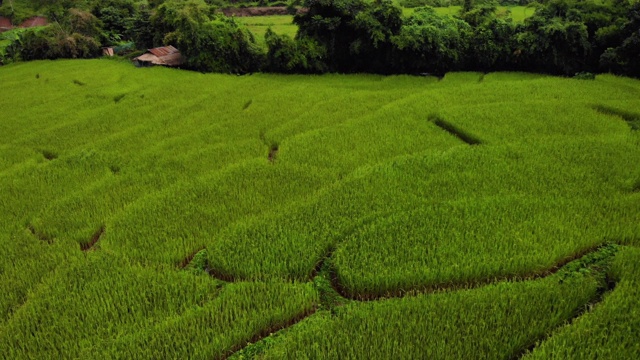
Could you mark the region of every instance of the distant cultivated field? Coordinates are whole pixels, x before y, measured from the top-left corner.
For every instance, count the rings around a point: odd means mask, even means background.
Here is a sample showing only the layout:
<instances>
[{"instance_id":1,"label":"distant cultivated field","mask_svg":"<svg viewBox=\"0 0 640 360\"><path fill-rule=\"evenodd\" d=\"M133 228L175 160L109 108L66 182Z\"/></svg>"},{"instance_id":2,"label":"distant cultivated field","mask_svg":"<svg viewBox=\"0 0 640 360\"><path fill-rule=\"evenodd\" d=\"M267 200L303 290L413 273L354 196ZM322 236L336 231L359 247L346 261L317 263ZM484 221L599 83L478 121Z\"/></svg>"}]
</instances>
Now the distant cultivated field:
<instances>
[{"instance_id":1,"label":"distant cultivated field","mask_svg":"<svg viewBox=\"0 0 640 360\"><path fill-rule=\"evenodd\" d=\"M269 27L277 34L282 35L288 35L291 37L295 37L297 31L297 27L293 22L293 16L289 15L276 15L272 16L240 17L235 18L241 23L245 24L252 32L255 36L258 43L264 46L264 34ZM511 6L513 7L498 6L498 14L501 16L508 16L512 18L515 23L520 23L526 18L534 14L535 9L522 6ZM453 16L459 13L461 6L445 7L435 8L437 13L441 15L449 15ZM403 14L407 16L411 15L415 9L411 8L403 8Z\"/></svg>"},{"instance_id":2,"label":"distant cultivated field","mask_svg":"<svg viewBox=\"0 0 640 360\"><path fill-rule=\"evenodd\" d=\"M257 43L266 46L264 36L268 28L271 28L276 34L283 35L289 35L292 39L296 35L298 28L293 22L293 16L289 15L272 15L270 16L240 17L236 18L239 22L247 26L248 29L254 34Z\"/></svg>"},{"instance_id":3,"label":"distant cultivated field","mask_svg":"<svg viewBox=\"0 0 640 360\"><path fill-rule=\"evenodd\" d=\"M126 62L111 60L25 62L0 68L0 359L220 358L439 359L637 359L640 355L640 156L640 81L606 75L588 81L515 73L449 73L444 78L364 75L286 76L258 74L243 76L205 74L160 68L137 69Z\"/></svg>"}]
</instances>

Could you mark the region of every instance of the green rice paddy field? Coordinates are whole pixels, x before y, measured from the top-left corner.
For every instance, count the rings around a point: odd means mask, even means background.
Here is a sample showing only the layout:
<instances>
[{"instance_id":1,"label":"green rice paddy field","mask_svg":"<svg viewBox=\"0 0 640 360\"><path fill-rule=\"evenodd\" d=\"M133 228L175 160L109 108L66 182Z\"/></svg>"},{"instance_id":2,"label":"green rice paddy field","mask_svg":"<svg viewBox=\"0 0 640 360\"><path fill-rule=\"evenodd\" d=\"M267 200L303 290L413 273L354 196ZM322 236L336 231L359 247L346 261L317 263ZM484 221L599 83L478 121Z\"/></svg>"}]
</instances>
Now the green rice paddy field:
<instances>
[{"instance_id":1,"label":"green rice paddy field","mask_svg":"<svg viewBox=\"0 0 640 360\"><path fill-rule=\"evenodd\" d=\"M205 74L160 68L139 69L118 60L15 63L0 70L0 359L433 359L638 359L640 355L640 98L640 81L603 74L591 81L513 73L448 73L445 78L361 75L290 76L257 74L246 76Z\"/></svg>"}]
</instances>

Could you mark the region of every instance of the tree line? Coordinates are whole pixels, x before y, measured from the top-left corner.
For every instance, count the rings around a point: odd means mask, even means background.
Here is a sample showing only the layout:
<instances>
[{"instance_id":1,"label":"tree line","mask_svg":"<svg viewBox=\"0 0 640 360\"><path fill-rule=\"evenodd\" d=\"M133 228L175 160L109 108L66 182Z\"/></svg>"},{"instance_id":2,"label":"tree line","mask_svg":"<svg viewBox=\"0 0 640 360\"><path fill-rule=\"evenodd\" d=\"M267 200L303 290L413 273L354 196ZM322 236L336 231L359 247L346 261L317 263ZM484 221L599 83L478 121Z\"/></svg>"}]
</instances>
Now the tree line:
<instances>
[{"instance_id":1,"label":"tree line","mask_svg":"<svg viewBox=\"0 0 640 360\"><path fill-rule=\"evenodd\" d=\"M151 0L143 5L127 0L98 1L92 8L63 10L57 17L61 20L44 29L23 31L7 53L15 59L27 60L49 58L85 58L99 56L101 45L131 41L140 49L169 44L176 46L187 58L186 67L197 71L240 73L259 71L285 73L361 72L387 74L443 74L449 71L529 71L571 76L581 73L610 72L640 78L640 3L626 0L552 0L538 5L535 13L521 24L515 23L508 17L498 15L496 3L475 3L471 0L464 0L458 16L439 15L430 7L418 7L411 16L403 17L401 9L389 0L305 0L304 7L308 10L293 17L299 31L294 38L268 30L265 36L266 49L258 45L252 33L240 23L216 12L216 7L203 0Z\"/></svg>"}]
</instances>

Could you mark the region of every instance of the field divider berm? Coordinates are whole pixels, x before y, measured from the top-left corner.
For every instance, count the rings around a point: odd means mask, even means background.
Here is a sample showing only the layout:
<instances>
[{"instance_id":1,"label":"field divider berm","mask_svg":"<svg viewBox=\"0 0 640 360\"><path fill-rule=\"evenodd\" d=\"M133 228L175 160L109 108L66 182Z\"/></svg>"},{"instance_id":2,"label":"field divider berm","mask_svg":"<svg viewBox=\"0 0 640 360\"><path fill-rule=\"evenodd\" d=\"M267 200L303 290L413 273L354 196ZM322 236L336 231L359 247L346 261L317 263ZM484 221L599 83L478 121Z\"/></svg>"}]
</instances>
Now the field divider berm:
<instances>
[{"instance_id":1,"label":"field divider berm","mask_svg":"<svg viewBox=\"0 0 640 360\"><path fill-rule=\"evenodd\" d=\"M360 298L356 297L349 298L342 293L335 271L331 263L331 255L337 249L331 246L315 267L313 281L319 295L319 304L305 314L296 317L284 325L276 326L260 332L249 341L240 346L235 346L222 358L226 359L237 354L245 355L252 352L252 347L260 348L266 345L262 343L268 338L276 338L289 329L319 311L334 313L337 308L353 302L372 301L379 301L404 296L412 296L472 289L507 281L511 282L536 280L562 272L560 282L576 273L581 273L585 270L592 273L599 281L598 291L591 299L567 319L560 324L515 352L509 359L519 359L529 353L539 344L553 336L557 330L571 324L583 315L591 311L595 306L603 301L606 295L614 290L616 286L616 282L607 272L610 263L618 249L616 244L609 243L590 248L566 259L547 271L526 276L495 279L469 284L449 285L422 291L414 290L393 296Z\"/></svg>"},{"instance_id":2,"label":"field divider berm","mask_svg":"<svg viewBox=\"0 0 640 360\"><path fill-rule=\"evenodd\" d=\"M616 283L612 281L607 281L609 287L599 289L596 296L589 302L576 311L570 318L566 320L537 339L528 346L514 353L511 359L514 360L518 360L523 358L528 354L534 351L537 346L552 337L560 329L566 326L571 326L577 319L593 310L593 308L601 303L604 299L606 294L610 293L615 289Z\"/></svg>"},{"instance_id":3,"label":"field divider berm","mask_svg":"<svg viewBox=\"0 0 640 360\"><path fill-rule=\"evenodd\" d=\"M613 257L617 251L617 245L609 244L599 248L595 251L584 256L583 259L591 255L598 254L599 251L601 256L594 256L595 260L587 261L581 269L588 268L594 268L596 272L600 272L601 277L599 286L595 295L590 301L580 308L569 318L534 341L529 345L514 353L511 359L516 360L522 359L528 354L534 351L537 346L551 338L560 329L566 326L570 326L578 319L582 316L590 312L604 300L606 295L614 291L617 284L616 280L607 273L608 265L603 265Z\"/></svg>"},{"instance_id":4,"label":"field divider berm","mask_svg":"<svg viewBox=\"0 0 640 360\"><path fill-rule=\"evenodd\" d=\"M573 268L572 264L577 263L579 267L584 268L588 267L592 262L591 258L598 258L603 257L602 253L604 253L606 258L610 257L608 249L617 246L616 244L608 243L593 246L578 252L561 260L549 269L534 272L529 274L500 276L493 277L480 280L434 284L430 284L422 286L416 286L412 288L387 291L381 294L373 293L366 293L352 294L340 284L337 270L332 268L330 272L333 275L330 277L332 286L340 295L346 299L357 301L377 301L387 299L436 293L443 293L464 290L469 290L504 282L519 282L536 280L550 276L564 270L569 271Z\"/></svg>"},{"instance_id":5,"label":"field divider berm","mask_svg":"<svg viewBox=\"0 0 640 360\"><path fill-rule=\"evenodd\" d=\"M284 323L276 324L262 330L254 335L251 339L240 344L238 344L229 349L225 354L216 359L225 360L233 357L236 353L241 352L246 348L266 338L286 329L288 329L311 316L317 312L318 308L315 307L301 313Z\"/></svg>"},{"instance_id":6,"label":"field divider berm","mask_svg":"<svg viewBox=\"0 0 640 360\"><path fill-rule=\"evenodd\" d=\"M207 256L207 250L205 246L200 246L190 253L181 261L176 266L181 270L199 272L203 272L215 279L223 282L230 283L236 282L237 279L232 275L220 271L210 266Z\"/></svg>"}]
</instances>

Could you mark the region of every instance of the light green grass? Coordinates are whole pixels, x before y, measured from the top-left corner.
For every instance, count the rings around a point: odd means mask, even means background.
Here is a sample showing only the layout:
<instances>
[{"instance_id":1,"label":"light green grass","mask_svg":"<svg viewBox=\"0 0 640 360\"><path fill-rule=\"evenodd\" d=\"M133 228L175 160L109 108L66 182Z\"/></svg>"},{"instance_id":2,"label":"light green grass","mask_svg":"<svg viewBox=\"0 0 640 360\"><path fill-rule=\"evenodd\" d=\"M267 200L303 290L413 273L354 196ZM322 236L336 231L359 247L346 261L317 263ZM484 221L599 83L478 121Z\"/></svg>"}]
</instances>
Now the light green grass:
<instances>
[{"instance_id":1,"label":"light green grass","mask_svg":"<svg viewBox=\"0 0 640 360\"><path fill-rule=\"evenodd\" d=\"M297 32L297 26L293 22L293 16L289 15L274 15L272 16L239 17L235 18L239 22L245 25L254 35L259 45L266 46L264 40L264 36L268 28L269 28L277 34L280 35L287 35L293 38Z\"/></svg>"},{"instance_id":2,"label":"light green grass","mask_svg":"<svg viewBox=\"0 0 640 360\"><path fill-rule=\"evenodd\" d=\"M640 81L607 75L588 81L518 73L450 73L441 80L431 77L360 75L287 76L262 74L234 76L155 68L138 69L123 61L102 59L86 61L44 61L1 66L0 179L0 358L218 358L229 354L318 310L315 314L272 339L264 354L276 358L347 354L349 358L386 358L397 344L407 358L512 357L541 341L530 356L544 357L555 350L576 358L597 353L602 340L580 338L586 328L600 334L613 331L601 353L610 355L625 346L620 358L637 358L633 332L638 323L635 253L639 238L640 140L632 125L640 107ZM591 265L568 271L571 275L544 276L558 264L606 243L624 244L611 267ZM591 312L587 304L599 301L605 273L619 285ZM180 268L201 249L197 262L210 273ZM471 146L450 132L452 128L480 142ZM331 303L329 286L350 298ZM586 310L585 314L564 328L567 320ZM498 280L529 279L537 275L545 278L518 282Z\"/></svg>"}]
</instances>

